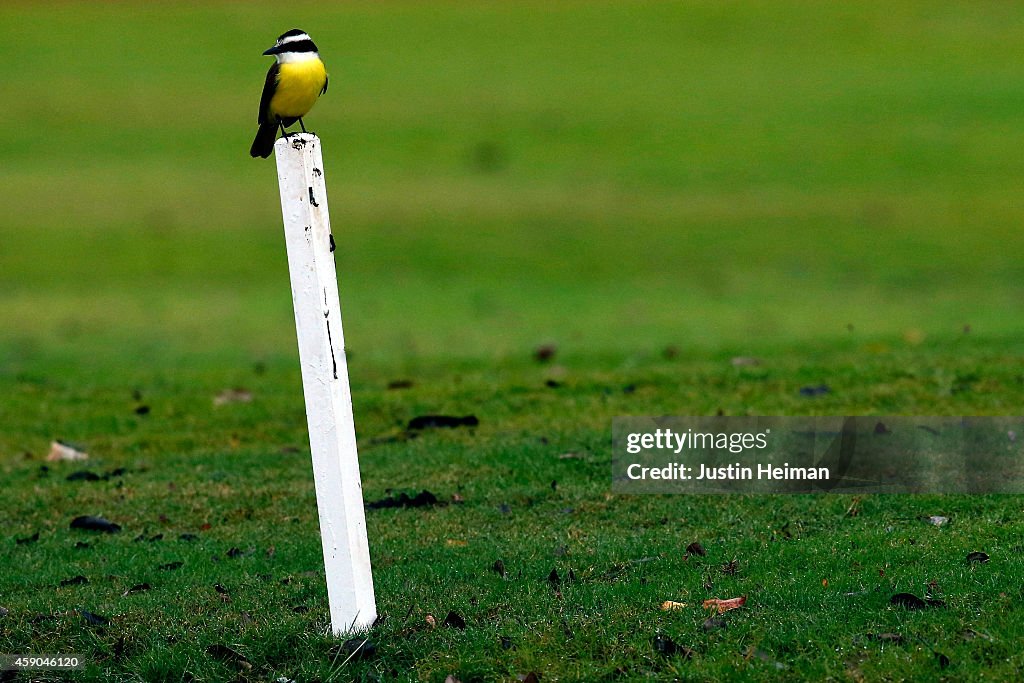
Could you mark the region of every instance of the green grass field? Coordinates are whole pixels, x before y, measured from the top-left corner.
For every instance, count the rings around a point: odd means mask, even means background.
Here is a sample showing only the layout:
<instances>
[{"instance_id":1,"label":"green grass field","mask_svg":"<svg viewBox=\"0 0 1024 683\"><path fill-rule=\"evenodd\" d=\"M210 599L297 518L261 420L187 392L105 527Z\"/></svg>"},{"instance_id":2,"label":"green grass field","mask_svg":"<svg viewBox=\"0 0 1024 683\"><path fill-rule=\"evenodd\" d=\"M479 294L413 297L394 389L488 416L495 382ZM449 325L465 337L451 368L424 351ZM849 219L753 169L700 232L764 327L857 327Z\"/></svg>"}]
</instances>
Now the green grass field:
<instances>
[{"instance_id":1,"label":"green grass field","mask_svg":"<svg viewBox=\"0 0 1024 683\"><path fill-rule=\"evenodd\" d=\"M1016 414L1024 400L1024 155L1024 8L1013 2L749 2L8 3L0 10L6 142L0 149L0 473L0 653L80 653L90 663L76 681L188 681L509 680L534 672L544 680L1018 680L1024 676L1024 510L1015 496L715 497L611 496L610 429L616 414ZM366 511L381 622L372 632L373 652L351 658L331 639L274 164L248 157L269 44L294 25L311 32L331 70L331 88L306 121L323 138L365 497L431 490L441 506ZM105 481L66 481L81 465L42 461L53 438L86 445L93 473L127 470ZM421 413L476 414L481 426L406 438L405 423ZM124 528L111 536L68 529L71 518L101 514ZM703 599L746 596L747 605L706 626ZM913 611L888 604L899 591L941 597L946 606ZM250 391L252 402L213 406L213 398L229 387ZM532 358L541 343L558 348L548 364ZM798 389L825 383L831 392L808 399ZM465 618L465 629L442 625L450 610ZM970 551L988 552L988 564L967 564ZM733 356L758 357L759 366L733 366ZM109 619L90 625L80 610ZM14 680L62 680L46 673ZM685 553L698 540L707 556ZM664 613L666 599L688 607Z\"/></svg>"}]
</instances>

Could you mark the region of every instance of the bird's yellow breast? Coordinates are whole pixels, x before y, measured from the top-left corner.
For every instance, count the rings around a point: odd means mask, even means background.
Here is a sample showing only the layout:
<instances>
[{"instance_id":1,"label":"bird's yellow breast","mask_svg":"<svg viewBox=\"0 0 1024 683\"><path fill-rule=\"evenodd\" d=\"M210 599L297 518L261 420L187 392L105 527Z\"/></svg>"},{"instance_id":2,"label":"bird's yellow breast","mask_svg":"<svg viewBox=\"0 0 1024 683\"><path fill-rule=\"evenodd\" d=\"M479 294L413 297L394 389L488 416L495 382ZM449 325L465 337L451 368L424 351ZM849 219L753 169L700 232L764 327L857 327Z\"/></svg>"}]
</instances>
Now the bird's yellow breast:
<instances>
[{"instance_id":1,"label":"bird's yellow breast","mask_svg":"<svg viewBox=\"0 0 1024 683\"><path fill-rule=\"evenodd\" d=\"M318 98L326 82L327 75L324 63L319 58L280 64L276 88L269 105L269 113L271 117L301 117L307 114Z\"/></svg>"}]
</instances>

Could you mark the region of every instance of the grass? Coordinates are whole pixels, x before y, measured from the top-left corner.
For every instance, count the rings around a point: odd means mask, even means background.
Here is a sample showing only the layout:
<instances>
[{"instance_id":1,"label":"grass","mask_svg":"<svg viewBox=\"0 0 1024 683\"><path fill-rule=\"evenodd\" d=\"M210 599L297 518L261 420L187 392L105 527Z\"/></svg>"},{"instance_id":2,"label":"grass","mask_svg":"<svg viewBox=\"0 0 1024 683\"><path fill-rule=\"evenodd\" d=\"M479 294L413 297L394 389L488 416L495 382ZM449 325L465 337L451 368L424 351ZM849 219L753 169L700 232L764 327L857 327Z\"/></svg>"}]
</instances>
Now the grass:
<instances>
[{"instance_id":1,"label":"grass","mask_svg":"<svg viewBox=\"0 0 1024 683\"><path fill-rule=\"evenodd\" d=\"M1020 346L1024 81L1011 55L1024 33L1024 11L1011 3L864 3L843 7L793 3L322 3L256 4L12 3L0 10L8 57L0 94L18 128L0 152L0 180L8 199L0 210L0 465L4 478L0 548L0 652L79 652L90 661L80 680L431 680L510 680L533 671L545 680L1015 680L1022 674L1020 499L1012 496L724 497L612 496L609 447L611 418L627 414L1015 414L1024 399ZM295 24L309 30L324 50L333 85L309 119L324 140L366 498L430 489L441 506L367 512L381 623L371 632L375 653L346 662L331 638L273 169L246 157L269 41ZM128 471L104 481L65 481L75 464L40 465L56 437L87 445L92 472ZM420 413L476 414L481 426L406 438L404 424ZM701 601L745 595L749 602L706 632ZM96 535L67 528L79 514L102 514L123 526L121 534ZM941 594L946 607L910 611L887 604L892 593ZM231 386L248 389L253 401L213 407L213 396ZM692 658L657 652L658 634L694 651ZM217 643L245 655L251 668L206 651ZM542 342L558 346L552 363L538 364L531 353ZM798 389L823 382L832 392L808 399ZM106 627L84 623L81 609L110 618ZM450 610L466 619L465 630L441 625ZM761 359L757 367L733 367L737 354ZM992 557L985 565L964 562L978 549ZM688 603L682 611L662 612L665 599ZM930 514L951 518L939 528L920 520ZM698 540L708 555L685 553Z\"/></svg>"}]
</instances>

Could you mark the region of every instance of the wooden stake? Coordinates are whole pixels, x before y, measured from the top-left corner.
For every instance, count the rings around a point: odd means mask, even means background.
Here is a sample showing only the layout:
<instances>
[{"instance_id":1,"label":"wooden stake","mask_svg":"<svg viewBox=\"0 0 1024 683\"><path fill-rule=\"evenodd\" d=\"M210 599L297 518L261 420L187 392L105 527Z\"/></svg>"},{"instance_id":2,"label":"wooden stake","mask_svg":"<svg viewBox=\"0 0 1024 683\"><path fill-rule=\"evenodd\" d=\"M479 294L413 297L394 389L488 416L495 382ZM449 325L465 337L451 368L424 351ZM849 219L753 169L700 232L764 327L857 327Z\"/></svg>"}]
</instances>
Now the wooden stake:
<instances>
[{"instance_id":1,"label":"wooden stake","mask_svg":"<svg viewBox=\"0 0 1024 683\"><path fill-rule=\"evenodd\" d=\"M333 633L340 635L370 627L376 618L376 612L345 350L334 257L335 241L331 234L320 139L312 134L294 134L276 141L275 148L302 378Z\"/></svg>"}]
</instances>

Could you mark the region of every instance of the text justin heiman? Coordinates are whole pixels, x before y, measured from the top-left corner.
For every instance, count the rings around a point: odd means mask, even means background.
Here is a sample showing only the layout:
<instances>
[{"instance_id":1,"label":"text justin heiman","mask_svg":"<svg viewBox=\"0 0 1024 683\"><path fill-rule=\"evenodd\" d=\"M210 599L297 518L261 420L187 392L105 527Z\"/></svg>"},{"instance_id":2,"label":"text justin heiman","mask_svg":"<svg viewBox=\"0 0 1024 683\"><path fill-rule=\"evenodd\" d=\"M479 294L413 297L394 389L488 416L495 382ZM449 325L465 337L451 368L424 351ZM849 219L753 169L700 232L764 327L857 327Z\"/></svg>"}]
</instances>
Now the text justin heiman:
<instances>
[{"instance_id":1,"label":"text justin heiman","mask_svg":"<svg viewBox=\"0 0 1024 683\"><path fill-rule=\"evenodd\" d=\"M785 463L780 467L770 465L759 465L755 468L743 466L738 464L718 467L708 467L699 463L695 472L693 467L678 463L672 463L662 467L651 468L635 463L627 467L627 478L634 480L751 480L755 479L762 480L828 480L830 476L828 467L792 467Z\"/></svg>"}]
</instances>

